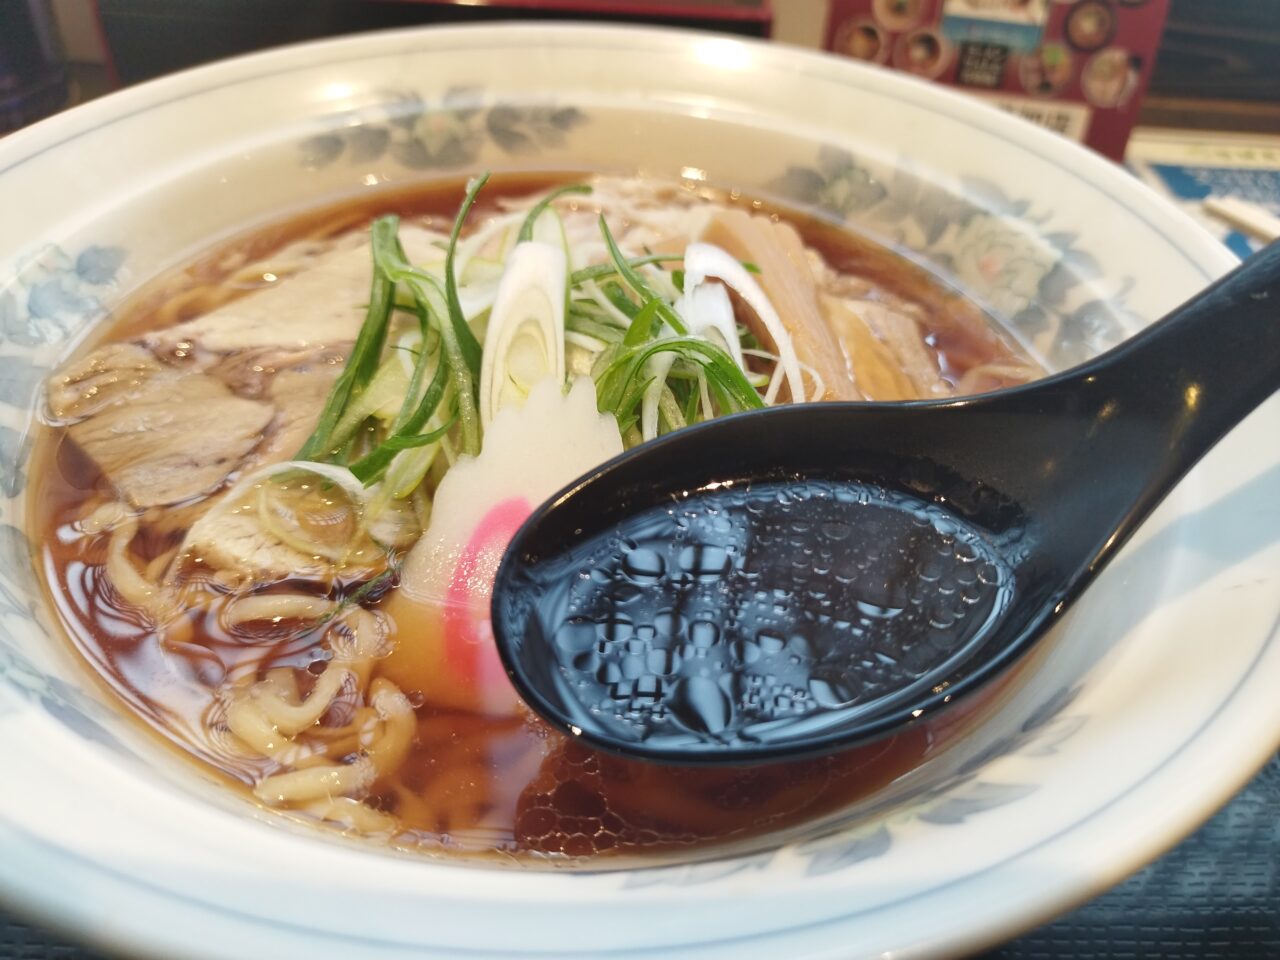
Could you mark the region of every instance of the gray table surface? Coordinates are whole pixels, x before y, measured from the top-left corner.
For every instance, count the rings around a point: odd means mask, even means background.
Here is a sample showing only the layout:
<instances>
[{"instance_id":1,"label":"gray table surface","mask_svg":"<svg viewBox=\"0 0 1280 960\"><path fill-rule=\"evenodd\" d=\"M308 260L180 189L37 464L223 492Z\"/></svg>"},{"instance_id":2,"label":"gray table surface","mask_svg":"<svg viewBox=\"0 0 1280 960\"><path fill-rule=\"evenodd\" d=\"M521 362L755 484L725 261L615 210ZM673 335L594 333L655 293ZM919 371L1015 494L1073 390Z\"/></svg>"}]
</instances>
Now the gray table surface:
<instances>
[{"instance_id":1,"label":"gray table surface","mask_svg":"<svg viewBox=\"0 0 1280 960\"><path fill-rule=\"evenodd\" d=\"M1224 960L1277 960L1280 956L1280 759L1278 755L1249 786L1202 828L1167 855L1111 891L1070 914L974 960ZM0 911L0 960L102 960L100 955Z\"/></svg>"}]
</instances>

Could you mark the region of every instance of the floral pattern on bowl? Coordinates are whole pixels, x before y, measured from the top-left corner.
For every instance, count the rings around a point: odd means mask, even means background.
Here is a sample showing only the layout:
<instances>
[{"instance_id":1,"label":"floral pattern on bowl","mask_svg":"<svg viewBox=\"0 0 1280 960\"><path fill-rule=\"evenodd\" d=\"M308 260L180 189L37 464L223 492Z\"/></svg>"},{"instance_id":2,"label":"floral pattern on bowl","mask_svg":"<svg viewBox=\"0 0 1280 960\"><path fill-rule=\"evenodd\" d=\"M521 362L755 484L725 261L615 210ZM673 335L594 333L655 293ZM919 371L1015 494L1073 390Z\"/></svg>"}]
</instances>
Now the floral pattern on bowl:
<instances>
[{"instance_id":1,"label":"floral pattern on bowl","mask_svg":"<svg viewBox=\"0 0 1280 960\"><path fill-rule=\"evenodd\" d=\"M1028 717L1011 734L997 740L964 761L955 772L911 797L899 796L858 809L855 823L829 828L825 834L789 848L789 854L800 859L805 876L818 876L888 854L893 846L895 830L915 821L944 826L960 824L970 817L996 810L1030 795L1038 786L1033 783L1003 782L983 778L984 769L994 760L1013 755L1040 757L1052 755L1088 721L1084 714L1067 712L1080 689L1064 688ZM715 861L638 871L627 877L626 886L635 888L659 885L694 886L718 880L733 873L765 868L780 852L776 849L729 861Z\"/></svg>"},{"instance_id":2,"label":"floral pattern on bowl","mask_svg":"<svg viewBox=\"0 0 1280 960\"><path fill-rule=\"evenodd\" d=\"M59 343L104 313L106 297L119 286L120 271L127 257L126 249L116 246L88 246L73 257L58 245L48 245L12 265L10 276L0 277L0 338L24 346Z\"/></svg>"},{"instance_id":3,"label":"floral pattern on bowl","mask_svg":"<svg viewBox=\"0 0 1280 960\"><path fill-rule=\"evenodd\" d=\"M0 497L16 497L25 488L25 464L30 451L22 413L30 408L48 373L48 355L105 314L110 296L118 289L121 270L128 253L121 247L88 246L73 257L57 245L48 245L0 269L0 348L9 347L0 352L0 408L18 416L0 417Z\"/></svg>"},{"instance_id":4,"label":"floral pattern on bowl","mask_svg":"<svg viewBox=\"0 0 1280 960\"><path fill-rule=\"evenodd\" d=\"M123 754L132 753L109 728L120 720L83 690L52 673L46 666L35 662L14 639L19 626L29 628L41 622L43 612L37 605L39 590L31 571L31 549L27 537L15 527L0 522L0 679L0 718L16 709L21 701L34 705L82 737ZM4 454L0 451L0 465L4 464Z\"/></svg>"},{"instance_id":5,"label":"floral pattern on bowl","mask_svg":"<svg viewBox=\"0 0 1280 960\"><path fill-rule=\"evenodd\" d=\"M447 91L434 103L411 91L388 93L376 105L334 115L326 123L326 131L305 139L300 145L301 164L308 169L317 169L342 160L354 164L366 164L388 157L407 169L417 171L454 168L476 162L487 142L509 155L530 157L548 148L564 146L570 133L588 120L586 114L576 107L551 104L521 105L487 101L483 90L460 86Z\"/></svg>"},{"instance_id":6,"label":"floral pattern on bowl","mask_svg":"<svg viewBox=\"0 0 1280 960\"><path fill-rule=\"evenodd\" d=\"M894 246L914 253L930 268L979 301L1023 338L1054 370L1074 365L1117 343L1140 323L1125 308L1125 294L1134 281L1125 276L1101 290L1093 284L1104 275L1099 264L1079 243L1076 234L1048 229L1055 213L1029 200L1012 198L993 180L964 175L951 191L914 173L909 157L887 172L841 148L823 147L811 166L791 166L768 185L775 193L849 222Z\"/></svg>"}]
</instances>

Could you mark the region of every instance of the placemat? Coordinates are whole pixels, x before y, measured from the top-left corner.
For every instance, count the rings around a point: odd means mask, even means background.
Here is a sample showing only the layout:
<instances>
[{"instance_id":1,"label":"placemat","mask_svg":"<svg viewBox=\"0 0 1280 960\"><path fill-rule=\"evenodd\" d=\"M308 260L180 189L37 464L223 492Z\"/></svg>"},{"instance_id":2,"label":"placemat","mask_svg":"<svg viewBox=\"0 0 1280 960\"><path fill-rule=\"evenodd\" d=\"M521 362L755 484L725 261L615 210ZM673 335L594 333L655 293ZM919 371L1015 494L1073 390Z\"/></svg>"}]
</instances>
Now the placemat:
<instances>
[{"instance_id":1,"label":"placemat","mask_svg":"<svg viewBox=\"0 0 1280 960\"><path fill-rule=\"evenodd\" d=\"M1134 135L1125 161L1129 169L1157 192L1181 208L1243 259L1262 249L1269 238L1247 232L1212 212L1211 201L1228 199L1248 204L1273 217L1280 217L1280 136L1270 135L1141 128Z\"/></svg>"},{"instance_id":2,"label":"placemat","mask_svg":"<svg viewBox=\"0 0 1280 960\"><path fill-rule=\"evenodd\" d=\"M1200 830L1160 860L1096 900L1057 921L973 960L1217 960L1274 960L1280 956L1280 759L1277 755L1258 777ZM66 940L0 912L0 960L103 960L102 956L74 945Z\"/></svg>"}]
</instances>

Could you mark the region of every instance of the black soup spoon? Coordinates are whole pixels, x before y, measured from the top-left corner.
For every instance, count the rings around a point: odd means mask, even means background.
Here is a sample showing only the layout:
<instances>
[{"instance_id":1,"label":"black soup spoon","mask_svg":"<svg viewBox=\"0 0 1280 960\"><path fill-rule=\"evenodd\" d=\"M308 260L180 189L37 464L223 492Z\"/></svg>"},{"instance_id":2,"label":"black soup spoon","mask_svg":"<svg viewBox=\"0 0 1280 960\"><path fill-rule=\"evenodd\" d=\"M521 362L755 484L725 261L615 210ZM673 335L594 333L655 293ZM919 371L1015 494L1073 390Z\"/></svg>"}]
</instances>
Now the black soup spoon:
<instances>
[{"instance_id":1,"label":"black soup spoon","mask_svg":"<svg viewBox=\"0 0 1280 960\"><path fill-rule=\"evenodd\" d=\"M816 404L780 407L728 417L676 432L618 457L563 490L532 515L509 545L494 586L491 623L506 669L526 703L555 726L601 748L639 758L678 763L757 763L831 752L891 733L980 687L1031 649L1197 459L1280 386L1280 245L1273 245L1161 321L1091 362L1024 387L938 402Z\"/></svg>"}]
</instances>

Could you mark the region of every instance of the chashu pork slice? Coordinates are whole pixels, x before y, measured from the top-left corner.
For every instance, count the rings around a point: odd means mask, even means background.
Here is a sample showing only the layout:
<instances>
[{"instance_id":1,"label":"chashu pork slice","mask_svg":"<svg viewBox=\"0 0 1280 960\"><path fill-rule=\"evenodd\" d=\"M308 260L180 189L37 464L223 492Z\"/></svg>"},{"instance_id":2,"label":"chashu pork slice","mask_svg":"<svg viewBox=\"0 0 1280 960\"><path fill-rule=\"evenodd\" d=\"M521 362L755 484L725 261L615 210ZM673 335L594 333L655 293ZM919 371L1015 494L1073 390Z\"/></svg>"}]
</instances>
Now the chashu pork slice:
<instances>
[{"instance_id":1,"label":"chashu pork slice","mask_svg":"<svg viewBox=\"0 0 1280 960\"><path fill-rule=\"evenodd\" d=\"M385 567L386 555L367 535L359 538L346 558L339 562L302 551L278 539L260 519L257 485L251 490L237 484L207 510L192 525L179 552L182 564L234 575L248 582L300 579L328 583L340 575L356 578L373 575ZM324 366L282 371L271 382L268 396L276 412L265 442L246 460L242 475L250 477L261 468L292 459L315 427L323 403L340 367ZM400 522L412 519L412 510L405 501Z\"/></svg>"},{"instance_id":2,"label":"chashu pork slice","mask_svg":"<svg viewBox=\"0 0 1280 960\"><path fill-rule=\"evenodd\" d=\"M136 343L111 343L98 348L87 355L73 360L48 379L47 400L51 415L58 420L70 420L90 416L114 404L126 401L149 388L148 383L165 368L152 352Z\"/></svg>"},{"instance_id":3,"label":"chashu pork slice","mask_svg":"<svg viewBox=\"0 0 1280 960\"><path fill-rule=\"evenodd\" d=\"M266 395L276 412L269 434L261 447L254 452L250 466L257 467L293 459L314 431L324 404L334 383L342 369L342 365L320 362L301 367L279 371L270 382Z\"/></svg>"},{"instance_id":4,"label":"chashu pork slice","mask_svg":"<svg viewBox=\"0 0 1280 960\"><path fill-rule=\"evenodd\" d=\"M245 353L264 359L277 354L293 360L311 352L328 350L353 343L364 320L371 287L372 267L371 250L367 237L353 237L314 259L298 272L264 288L231 301L199 317L146 334L142 342L161 356L200 353L230 357ZM410 262L439 259L441 235L410 224L401 227L400 238ZM275 364L290 367L292 361Z\"/></svg>"},{"instance_id":5,"label":"chashu pork slice","mask_svg":"<svg viewBox=\"0 0 1280 960\"><path fill-rule=\"evenodd\" d=\"M292 458L313 429L326 398L364 319L371 285L372 264L368 239L353 235L272 286L247 294L197 318L145 334L136 342L106 344L64 366L48 383L48 402L54 418L72 421L67 432L135 508L168 505L218 491L230 477ZM267 535L252 516L219 508L223 498L212 502L189 531L183 553L198 557L206 568L270 576L322 577L333 573L331 562L301 554ZM440 259L439 234L406 225L400 233L410 260Z\"/></svg>"},{"instance_id":6,"label":"chashu pork slice","mask_svg":"<svg viewBox=\"0 0 1280 960\"><path fill-rule=\"evenodd\" d=\"M138 509L171 504L215 491L259 443L276 410L269 404L235 396L222 381L204 374L160 369L134 381L129 393L67 428L71 438L92 460L121 495Z\"/></svg>"},{"instance_id":7,"label":"chashu pork slice","mask_svg":"<svg viewBox=\"0 0 1280 960\"><path fill-rule=\"evenodd\" d=\"M354 235L277 284L246 295L192 320L147 333L135 342L105 344L57 371L48 384L48 404L55 419L73 421L67 432L129 503L139 508L166 505L218 490L232 472L245 465L258 466L292 457L312 427L345 354L363 322L373 267L368 240ZM408 226L401 233L410 257L438 257L438 234Z\"/></svg>"},{"instance_id":8,"label":"chashu pork slice","mask_svg":"<svg viewBox=\"0 0 1280 960\"><path fill-rule=\"evenodd\" d=\"M220 501L202 514L190 528L179 553L187 563L197 563L205 570L235 572L247 580L267 581L291 578L325 581L337 573L334 562L298 550L274 538L257 517L257 496L252 490L239 497L236 503ZM245 466L245 472L292 459L313 431L325 399L340 368L333 365L280 371L271 382L267 393L276 413L264 443L254 451Z\"/></svg>"},{"instance_id":9,"label":"chashu pork slice","mask_svg":"<svg viewBox=\"0 0 1280 960\"><path fill-rule=\"evenodd\" d=\"M335 575L335 563L324 557L307 554L279 541L268 533L256 516L257 491L250 488L233 497L222 498L192 525L180 549L178 566L196 566L206 571L232 574L247 583L297 579L326 582Z\"/></svg>"},{"instance_id":10,"label":"chashu pork slice","mask_svg":"<svg viewBox=\"0 0 1280 960\"><path fill-rule=\"evenodd\" d=\"M846 364L841 345L824 317L819 298L819 289L808 262L806 250L798 233L789 225L736 209L715 212L702 233L702 240L720 247L739 260L755 264L760 270L758 281L789 333L798 359L818 373L825 387L824 400L854 400L863 399ZM748 322L754 335L769 347L775 347L763 326Z\"/></svg>"}]
</instances>

